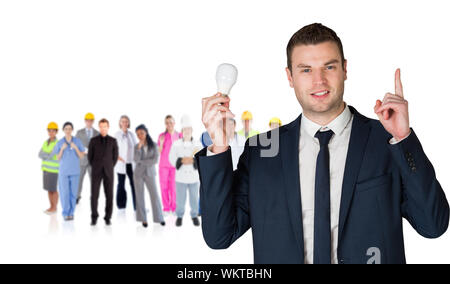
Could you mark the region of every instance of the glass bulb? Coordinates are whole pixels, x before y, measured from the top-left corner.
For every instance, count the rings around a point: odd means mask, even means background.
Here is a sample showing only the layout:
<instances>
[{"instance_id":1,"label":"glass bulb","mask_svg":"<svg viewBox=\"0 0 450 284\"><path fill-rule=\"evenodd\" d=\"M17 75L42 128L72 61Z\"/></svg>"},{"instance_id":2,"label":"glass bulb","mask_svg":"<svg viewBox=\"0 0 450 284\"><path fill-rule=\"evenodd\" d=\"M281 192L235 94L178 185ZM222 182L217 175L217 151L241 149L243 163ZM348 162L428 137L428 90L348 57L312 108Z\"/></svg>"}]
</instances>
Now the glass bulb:
<instances>
[{"instance_id":1,"label":"glass bulb","mask_svg":"<svg viewBox=\"0 0 450 284\"><path fill-rule=\"evenodd\" d=\"M216 75L217 91L223 94L223 95L227 95L229 94L232 87L233 87L237 80L238 71L236 67L234 65L226 63L222 63L224 64L219 65L217 69Z\"/></svg>"}]
</instances>

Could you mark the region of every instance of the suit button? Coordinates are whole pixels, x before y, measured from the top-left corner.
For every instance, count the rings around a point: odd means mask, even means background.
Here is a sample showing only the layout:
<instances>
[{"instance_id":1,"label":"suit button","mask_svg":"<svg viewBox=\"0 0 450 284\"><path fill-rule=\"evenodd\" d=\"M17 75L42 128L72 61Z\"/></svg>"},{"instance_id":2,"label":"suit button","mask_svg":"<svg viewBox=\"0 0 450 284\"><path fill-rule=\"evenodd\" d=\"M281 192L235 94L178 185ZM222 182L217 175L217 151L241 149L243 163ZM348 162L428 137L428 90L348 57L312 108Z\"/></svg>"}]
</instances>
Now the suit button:
<instances>
[{"instance_id":1,"label":"suit button","mask_svg":"<svg viewBox=\"0 0 450 284\"><path fill-rule=\"evenodd\" d=\"M343 259L340 259L339 262L339 264L344 264L345 263Z\"/></svg>"},{"instance_id":2,"label":"suit button","mask_svg":"<svg viewBox=\"0 0 450 284\"><path fill-rule=\"evenodd\" d=\"M411 170L415 172L417 169L414 165L411 169Z\"/></svg>"}]
</instances>

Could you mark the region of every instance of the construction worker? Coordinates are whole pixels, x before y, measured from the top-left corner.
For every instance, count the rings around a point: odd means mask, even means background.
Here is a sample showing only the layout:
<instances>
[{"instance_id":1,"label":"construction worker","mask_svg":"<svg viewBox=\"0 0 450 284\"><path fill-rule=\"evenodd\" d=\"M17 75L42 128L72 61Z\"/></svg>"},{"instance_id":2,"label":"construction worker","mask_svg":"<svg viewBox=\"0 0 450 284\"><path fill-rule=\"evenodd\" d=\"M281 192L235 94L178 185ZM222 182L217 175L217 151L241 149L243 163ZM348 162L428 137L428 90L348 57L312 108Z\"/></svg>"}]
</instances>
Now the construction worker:
<instances>
[{"instance_id":1,"label":"construction worker","mask_svg":"<svg viewBox=\"0 0 450 284\"><path fill-rule=\"evenodd\" d=\"M244 128L237 133L242 136L246 139L248 138L259 134L259 132L255 130L253 130L251 126L253 121L253 117L251 112L249 111L244 111L241 117L242 123L244 127Z\"/></svg>"},{"instance_id":2,"label":"construction worker","mask_svg":"<svg viewBox=\"0 0 450 284\"><path fill-rule=\"evenodd\" d=\"M270 129L272 130L278 128L282 126L281 120L277 117L274 117L270 120L269 125Z\"/></svg>"},{"instance_id":3,"label":"construction worker","mask_svg":"<svg viewBox=\"0 0 450 284\"><path fill-rule=\"evenodd\" d=\"M88 150L90 139L100 134L97 130L93 128L94 120L95 122L95 116L91 113L87 113L85 116L85 128L78 130L75 137L79 138L86 150L87 148ZM77 204L78 204L81 198L83 183L86 172L88 172L90 181L92 177L92 171L87 158L87 154L80 159L80 178L78 187Z\"/></svg>"},{"instance_id":4,"label":"construction worker","mask_svg":"<svg viewBox=\"0 0 450 284\"><path fill-rule=\"evenodd\" d=\"M44 190L48 191L48 195L50 204L50 208L43 212L51 216L57 212L58 197L59 199L57 188L59 168L59 162L56 154L52 154L53 150L56 145L58 141L56 137L58 130L58 126L54 121L48 124L47 130L49 138L44 143L39 153L39 158L42 159L43 182L43 186Z\"/></svg>"}]
</instances>

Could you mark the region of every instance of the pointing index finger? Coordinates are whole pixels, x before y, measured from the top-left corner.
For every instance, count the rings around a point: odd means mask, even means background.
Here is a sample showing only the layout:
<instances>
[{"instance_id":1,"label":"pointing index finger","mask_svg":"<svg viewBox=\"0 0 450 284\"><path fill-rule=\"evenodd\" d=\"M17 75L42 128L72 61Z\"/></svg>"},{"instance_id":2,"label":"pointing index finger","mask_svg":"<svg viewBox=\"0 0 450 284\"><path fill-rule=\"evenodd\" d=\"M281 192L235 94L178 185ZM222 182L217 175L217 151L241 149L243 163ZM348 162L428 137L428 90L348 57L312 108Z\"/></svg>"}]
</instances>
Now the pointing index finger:
<instances>
[{"instance_id":1,"label":"pointing index finger","mask_svg":"<svg viewBox=\"0 0 450 284\"><path fill-rule=\"evenodd\" d=\"M395 94L401 97L403 97L403 89L401 80L400 75L400 71L399 67L396 71L395 76Z\"/></svg>"}]
</instances>

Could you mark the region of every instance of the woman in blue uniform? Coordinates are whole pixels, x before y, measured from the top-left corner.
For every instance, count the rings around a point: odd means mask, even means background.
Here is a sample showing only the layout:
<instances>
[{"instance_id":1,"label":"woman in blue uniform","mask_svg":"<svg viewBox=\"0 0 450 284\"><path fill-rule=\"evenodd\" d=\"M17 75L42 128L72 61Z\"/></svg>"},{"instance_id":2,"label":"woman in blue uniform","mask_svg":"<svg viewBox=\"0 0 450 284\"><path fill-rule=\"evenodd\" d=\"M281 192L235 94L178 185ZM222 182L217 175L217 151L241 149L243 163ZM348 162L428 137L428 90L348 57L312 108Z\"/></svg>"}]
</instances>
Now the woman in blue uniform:
<instances>
[{"instance_id":1,"label":"woman in blue uniform","mask_svg":"<svg viewBox=\"0 0 450 284\"><path fill-rule=\"evenodd\" d=\"M74 128L72 123L66 122L63 127L63 130L65 134L64 138L58 141L53 152L58 158L60 162L59 175L59 182L60 198L63 211L62 213L65 221L72 221L74 218L74 214L78 191L78 187L80 172L80 158L84 156L85 149L80 139L72 136L72 133Z\"/></svg>"}]
</instances>

